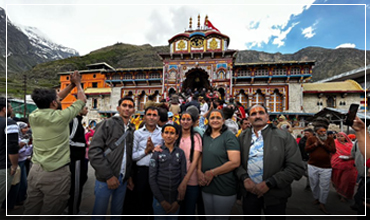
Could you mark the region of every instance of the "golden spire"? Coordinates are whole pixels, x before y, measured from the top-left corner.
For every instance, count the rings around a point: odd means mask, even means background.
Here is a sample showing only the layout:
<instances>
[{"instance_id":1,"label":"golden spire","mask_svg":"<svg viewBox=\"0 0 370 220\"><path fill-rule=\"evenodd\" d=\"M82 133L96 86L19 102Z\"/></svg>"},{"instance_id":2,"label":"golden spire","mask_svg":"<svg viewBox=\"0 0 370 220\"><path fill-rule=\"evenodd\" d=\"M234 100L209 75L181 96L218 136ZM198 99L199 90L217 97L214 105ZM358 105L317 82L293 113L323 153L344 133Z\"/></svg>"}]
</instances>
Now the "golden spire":
<instances>
[{"instance_id":1,"label":"golden spire","mask_svg":"<svg viewBox=\"0 0 370 220\"><path fill-rule=\"evenodd\" d=\"M198 26L197 26L199 30L200 28L200 14L198 14Z\"/></svg>"},{"instance_id":2,"label":"golden spire","mask_svg":"<svg viewBox=\"0 0 370 220\"><path fill-rule=\"evenodd\" d=\"M205 19L205 23L204 24L208 26L208 15L206 15Z\"/></svg>"},{"instance_id":3,"label":"golden spire","mask_svg":"<svg viewBox=\"0 0 370 220\"><path fill-rule=\"evenodd\" d=\"M190 16L189 23L189 29L192 29L192 18Z\"/></svg>"}]
</instances>

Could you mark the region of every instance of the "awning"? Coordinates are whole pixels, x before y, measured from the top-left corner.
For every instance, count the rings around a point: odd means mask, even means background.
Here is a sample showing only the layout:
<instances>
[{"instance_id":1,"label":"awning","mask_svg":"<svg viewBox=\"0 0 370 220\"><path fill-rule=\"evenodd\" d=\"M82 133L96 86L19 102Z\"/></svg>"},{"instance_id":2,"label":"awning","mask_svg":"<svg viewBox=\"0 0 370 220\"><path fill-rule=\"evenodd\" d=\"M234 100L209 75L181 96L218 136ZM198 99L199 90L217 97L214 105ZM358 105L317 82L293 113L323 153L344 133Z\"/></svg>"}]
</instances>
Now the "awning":
<instances>
[{"instance_id":1,"label":"awning","mask_svg":"<svg viewBox=\"0 0 370 220\"><path fill-rule=\"evenodd\" d=\"M88 88L85 90L85 94L90 95L104 95L111 94L111 88Z\"/></svg>"},{"instance_id":2,"label":"awning","mask_svg":"<svg viewBox=\"0 0 370 220\"><path fill-rule=\"evenodd\" d=\"M344 110L332 108L330 107L326 107L319 112L314 115L312 119L313 120L318 117L324 117L329 119L331 123L339 124L343 123L345 118L348 111L349 110ZM361 120L365 121L367 127L370 123L370 115L369 113L363 114L365 113L357 113L357 118L358 116Z\"/></svg>"}]
</instances>

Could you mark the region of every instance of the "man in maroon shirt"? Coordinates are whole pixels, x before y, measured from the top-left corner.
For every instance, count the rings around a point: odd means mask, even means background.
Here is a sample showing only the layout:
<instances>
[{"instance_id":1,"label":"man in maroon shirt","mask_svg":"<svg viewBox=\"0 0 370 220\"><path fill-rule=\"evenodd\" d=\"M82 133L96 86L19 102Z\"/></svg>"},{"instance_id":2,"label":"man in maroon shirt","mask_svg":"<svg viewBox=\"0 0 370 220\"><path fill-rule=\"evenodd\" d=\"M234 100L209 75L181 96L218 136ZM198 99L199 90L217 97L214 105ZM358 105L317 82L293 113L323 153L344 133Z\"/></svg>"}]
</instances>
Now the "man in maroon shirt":
<instances>
[{"instance_id":1,"label":"man in maroon shirt","mask_svg":"<svg viewBox=\"0 0 370 220\"><path fill-rule=\"evenodd\" d=\"M327 127L326 125L318 125L314 127L316 135L308 138L306 144L305 151L309 153L308 168L308 172L309 180L314 199L315 199L314 204L320 204L320 210L326 214L330 214L327 210L325 206L329 192L331 177L332 170L331 165L331 154L335 153L336 151L334 140L332 137L328 137L326 133Z\"/></svg>"}]
</instances>

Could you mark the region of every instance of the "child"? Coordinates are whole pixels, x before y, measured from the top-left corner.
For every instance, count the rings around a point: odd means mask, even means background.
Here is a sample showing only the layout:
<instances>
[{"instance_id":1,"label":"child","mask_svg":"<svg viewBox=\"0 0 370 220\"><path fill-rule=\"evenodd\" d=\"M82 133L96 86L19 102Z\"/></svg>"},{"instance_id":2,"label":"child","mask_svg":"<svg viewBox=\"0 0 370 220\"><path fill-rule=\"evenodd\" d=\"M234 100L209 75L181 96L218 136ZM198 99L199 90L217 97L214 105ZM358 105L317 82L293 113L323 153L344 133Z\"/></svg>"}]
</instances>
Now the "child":
<instances>
[{"instance_id":1,"label":"child","mask_svg":"<svg viewBox=\"0 0 370 220\"><path fill-rule=\"evenodd\" d=\"M179 213L179 208L181 201L178 200L178 187L186 174L186 158L183 150L175 146L175 143L179 136L179 126L176 124L165 124L162 129L162 137L164 141L164 145L161 148L162 152L154 152L150 161L149 172L149 181L151 189L153 193L153 207L154 215L175 215ZM178 219L175 216L173 219Z\"/></svg>"}]
</instances>

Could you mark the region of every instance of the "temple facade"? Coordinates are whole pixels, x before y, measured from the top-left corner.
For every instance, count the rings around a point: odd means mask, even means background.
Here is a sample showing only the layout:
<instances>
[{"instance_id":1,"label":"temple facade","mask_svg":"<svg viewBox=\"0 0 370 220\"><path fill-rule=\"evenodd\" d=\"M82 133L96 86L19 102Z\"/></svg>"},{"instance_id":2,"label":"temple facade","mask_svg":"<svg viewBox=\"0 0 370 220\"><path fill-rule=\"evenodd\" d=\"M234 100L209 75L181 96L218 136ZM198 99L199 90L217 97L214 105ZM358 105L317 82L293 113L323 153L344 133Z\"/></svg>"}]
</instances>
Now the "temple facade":
<instances>
[{"instance_id":1,"label":"temple facade","mask_svg":"<svg viewBox=\"0 0 370 220\"><path fill-rule=\"evenodd\" d=\"M176 35L169 40L170 49L169 53L158 53L159 59L163 60L163 66L156 67L120 68L115 68L106 63L89 64L87 70L80 70L83 86L88 97L88 106L90 110L88 120L100 121L103 117L108 117L115 113L118 100L125 96L131 96L135 101L137 111L144 111L143 107L149 96L153 96L156 101L169 97L174 93L184 92L187 88L200 90L204 88L213 91L217 90L223 99L227 100L232 97L239 101L246 107L256 104L261 104L267 107L269 112L277 114L283 112L292 113L299 113L303 111L303 84L311 78L314 61L298 61L251 63L236 63L235 61L238 51L229 49L230 38L213 27L206 16L204 27L200 25L199 15L197 26L193 28L191 18L189 24L189 28L182 33ZM70 72L60 72L61 89L65 88L69 82L68 76ZM76 100L74 93L62 101L63 108L67 107Z\"/></svg>"}]
</instances>

